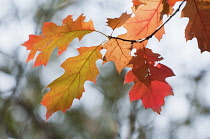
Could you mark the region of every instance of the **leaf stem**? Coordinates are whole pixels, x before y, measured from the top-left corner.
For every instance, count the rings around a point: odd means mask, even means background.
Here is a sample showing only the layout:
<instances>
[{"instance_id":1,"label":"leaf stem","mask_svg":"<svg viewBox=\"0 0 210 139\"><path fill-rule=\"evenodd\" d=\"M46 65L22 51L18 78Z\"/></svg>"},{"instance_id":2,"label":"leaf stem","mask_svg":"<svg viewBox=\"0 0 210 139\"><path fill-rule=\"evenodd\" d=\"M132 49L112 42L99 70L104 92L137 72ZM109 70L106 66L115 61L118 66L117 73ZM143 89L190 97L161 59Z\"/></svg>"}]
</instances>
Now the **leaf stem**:
<instances>
[{"instance_id":1,"label":"leaf stem","mask_svg":"<svg viewBox=\"0 0 210 139\"><path fill-rule=\"evenodd\" d=\"M97 32L103 35L109 39L110 39L110 36L108 36L102 32L94 30L96 31L94 32Z\"/></svg>"}]
</instances>

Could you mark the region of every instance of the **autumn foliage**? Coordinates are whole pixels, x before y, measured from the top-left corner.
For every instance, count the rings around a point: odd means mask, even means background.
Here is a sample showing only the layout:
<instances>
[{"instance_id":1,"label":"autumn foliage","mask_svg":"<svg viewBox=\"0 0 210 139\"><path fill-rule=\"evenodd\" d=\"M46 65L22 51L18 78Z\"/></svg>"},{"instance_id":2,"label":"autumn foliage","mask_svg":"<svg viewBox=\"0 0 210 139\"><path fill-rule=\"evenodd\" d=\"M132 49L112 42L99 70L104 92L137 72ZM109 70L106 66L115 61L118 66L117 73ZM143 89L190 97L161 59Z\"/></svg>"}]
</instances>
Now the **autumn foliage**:
<instances>
[{"instance_id":1,"label":"autumn foliage","mask_svg":"<svg viewBox=\"0 0 210 139\"><path fill-rule=\"evenodd\" d=\"M180 2L178 9L173 9L174 4L181 0L133 0L132 14L123 13L120 17L113 19L108 18L107 24L113 31L118 28L123 26L127 31L126 33L115 37L96 30L94 28L93 21L85 22L85 18L82 14L74 21L70 15L64 19L62 25L58 26L53 23L44 23L41 35L30 35L28 40L23 44L30 52L28 56L27 62L36 58L34 66L47 65L50 57L54 49L58 47L58 55L61 55L66 50L73 39L78 38L80 41L84 36L93 32L97 32L101 35L105 35L107 39L98 46L86 47L82 47L78 48L79 54L78 56L67 58L61 66L65 71L65 73L48 85L50 91L44 95L41 104L47 108L46 119L47 119L55 112L60 110L64 112L71 107L74 99L80 99L84 90L84 84L86 80L96 82L97 75L99 74L96 64L97 59L102 59L105 63L111 61L115 62L116 70L120 73L123 68L130 67L131 69L125 77L125 83L135 82L129 93L130 99L132 101L141 99L145 108L150 108L157 113L161 113L161 108L164 104L164 98L169 95L173 95L172 89L165 79L168 77L175 76L172 70L168 67L160 63L163 58L158 54L147 48L147 43L150 38L154 36L160 41L164 33L164 26L180 9L183 5L184 1ZM189 18L189 22L186 28L185 33L186 40L190 40L195 37L198 41L198 45L202 52L205 51L210 51L210 0L186 0L186 4L182 12L181 17L185 17ZM106 54L102 57L101 52L100 54L101 49L107 49ZM163 23L163 15L168 14L168 19ZM131 51L135 49L136 51L135 55L131 55Z\"/></svg>"}]
</instances>

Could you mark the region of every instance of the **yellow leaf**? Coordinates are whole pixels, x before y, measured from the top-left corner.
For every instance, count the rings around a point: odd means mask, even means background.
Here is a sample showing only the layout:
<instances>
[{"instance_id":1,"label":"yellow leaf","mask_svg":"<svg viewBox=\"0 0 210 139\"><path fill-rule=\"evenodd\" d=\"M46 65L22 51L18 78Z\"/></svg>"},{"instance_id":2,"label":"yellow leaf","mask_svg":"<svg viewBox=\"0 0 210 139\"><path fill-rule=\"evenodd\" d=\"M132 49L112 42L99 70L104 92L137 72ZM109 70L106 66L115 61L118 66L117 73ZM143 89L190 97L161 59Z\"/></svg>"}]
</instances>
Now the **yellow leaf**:
<instances>
[{"instance_id":1,"label":"yellow leaf","mask_svg":"<svg viewBox=\"0 0 210 139\"><path fill-rule=\"evenodd\" d=\"M50 23L45 23L42 30L42 34L38 36L36 35L31 35L29 36L29 40L27 41L23 44L27 49L27 50L31 50L28 56L27 62L33 59L38 51L40 51L39 55L36 58L36 60L33 66L46 65L53 51L57 46L59 50L58 54L61 55L67 48L69 44L73 39L78 38L79 38L80 41L85 35L94 31L95 31L92 21L86 22L84 22L85 16L84 18L81 14L74 22L73 20L71 15L70 15L63 20L63 22L62 26L57 26L56 24L49 22Z\"/></svg>"},{"instance_id":2,"label":"yellow leaf","mask_svg":"<svg viewBox=\"0 0 210 139\"><path fill-rule=\"evenodd\" d=\"M41 104L45 106L47 108L46 119L47 119L55 112L60 110L64 112L71 107L72 103L75 98L80 99L84 90L84 82L87 80L95 82L96 78L99 73L95 63L97 59L101 59L101 53L100 55L101 46L96 46L92 47L80 47L78 50L80 54L78 56L69 58L60 66L65 69L65 73L50 84L47 86L50 88L50 92L46 93L43 98Z\"/></svg>"}]
</instances>

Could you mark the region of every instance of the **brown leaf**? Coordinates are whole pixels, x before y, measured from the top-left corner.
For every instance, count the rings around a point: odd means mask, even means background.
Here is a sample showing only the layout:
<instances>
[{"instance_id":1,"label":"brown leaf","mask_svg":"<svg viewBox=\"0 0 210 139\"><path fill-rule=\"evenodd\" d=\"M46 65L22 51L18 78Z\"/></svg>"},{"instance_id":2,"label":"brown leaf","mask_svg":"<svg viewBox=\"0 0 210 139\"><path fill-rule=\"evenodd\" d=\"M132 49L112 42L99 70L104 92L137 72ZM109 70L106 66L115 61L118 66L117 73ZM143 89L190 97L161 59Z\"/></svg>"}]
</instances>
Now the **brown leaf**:
<instances>
[{"instance_id":1,"label":"brown leaf","mask_svg":"<svg viewBox=\"0 0 210 139\"><path fill-rule=\"evenodd\" d=\"M189 22L187 25L185 30L185 34L186 40L190 40L194 38L195 37L197 38L199 49L200 47L201 52L205 51L209 51L210 53L210 1L196 0L187 0L187 3L182 12L182 16L180 17L187 17L189 18ZM204 4L205 2L205 6Z\"/></svg>"},{"instance_id":2,"label":"brown leaf","mask_svg":"<svg viewBox=\"0 0 210 139\"><path fill-rule=\"evenodd\" d=\"M113 19L109 18L106 20L108 20L107 24L108 22L108 26L112 28L113 30L122 26L131 16L131 14L124 13L118 18Z\"/></svg>"}]
</instances>

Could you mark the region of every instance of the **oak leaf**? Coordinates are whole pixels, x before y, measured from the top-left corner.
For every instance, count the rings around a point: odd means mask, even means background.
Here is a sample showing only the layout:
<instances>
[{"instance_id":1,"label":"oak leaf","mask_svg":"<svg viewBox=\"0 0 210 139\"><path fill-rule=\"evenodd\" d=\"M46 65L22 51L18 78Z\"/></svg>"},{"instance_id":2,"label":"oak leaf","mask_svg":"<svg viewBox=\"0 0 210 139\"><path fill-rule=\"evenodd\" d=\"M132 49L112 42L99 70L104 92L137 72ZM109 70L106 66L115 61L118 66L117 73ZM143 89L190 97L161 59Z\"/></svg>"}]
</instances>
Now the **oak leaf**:
<instances>
[{"instance_id":1,"label":"oak leaf","mask_svg":"<svg viewBox=\"0 0 210 139\"><path fill-rule=\"evenodd\" d=\"M161 18L164 14L171 15L173 12L173 6L174 6L176 2L181 1L183 0L163 0L163 9L161 13Z\"/></svg>"},{"instance_id":2,"label":"oak leaf","mask_svg":"<svg viewBox=\"0 0 210 139\"><path fill-rule=\"evenodd\" d=\"M107 51L103 59L105 61L102 63L110 62L108 61L113 61L115 64L117 71L120 73L123 68L128 66L128 64L132 57L130 54L130 50L131 44L132 43L116 39L112 39L110 40L103 45L103 48L106 49L107 49ZM122 35L118 37L124 36Z\"/></svg>"},{"instance_id":3,"label":"oak leaf","mask_svg":"<svg viewBox=\"0 0 210 139\"><path fill-rule=\"evenodd\" d=\"M132 0L133 4L133 6L138 6L142 4L144 4L139 0Z\"/></svg>"},{"instance_id":4,"label":"oak leaf","mask_svg":"<svg viewBox=\"0 0 210 139\"><path fill-rule=\"evenodd\" d=\"M167 0L167 2L172 8L174 6L176 2L181 1L183 0Z\"/></svg>"},{"instance_id":5,"label":"oak leaf","mask_svg":"<svg viewBox=\"0 0 210 139\"><path fill-rule=\"evenodd\" d=\"M101 50L101 46L96 46L92 47L80 47L78 50L80 54L78 56L69 58L60 66L65 69L65 73L47 86L48 87L50 88L50 92L46 93L43 98L41 104L45 106L47 108L46 119L46 120L55 112L60 110L64 112L68 109L69 109L72 104L72 103L75 98L80 99L84 90L84 82L87 80L95 82L96 78L99 73L97 68L95 64L96 60L101 59L101 55L100 50Z\"/></svg>"},{"instance_id":6,"label":"oak leaf","mask_svg":"<svg viewBox=\"0 0 210 139\"><path fill-rule=\"evenodd\" d=\"M140 82L132 72L128 72L125 78L125 82L127 83L132 82L134 81L135 83L129 93L130 99L132 101L141 99L144 107L147 108L152 108L152 110L160 114L161 110L161 108L164 104L164 98L169 95L173 95L172 89L171 88L168 83L155 80L152 81L147 78L144 83ZM145 85L148 84L149 84L149 86Z\"/></svg>"},{"instance_id":7,"label":"oak leaf","mask_svg":"<svg viewBox=\"0 0 210 139\"><path fill-rule=\"evenodd\" d=\"M36 60L33 66L46 65L53 51L57 46L59 50L58 53L60 56L67 48L69 44L73 39L77 38L80 40L87 34L92 32L95 31L92 21L86 22L84 22L85 16L84 18L81 14L74 22L71 15L68 15L63 21L63 22L62 26L58 26L55 24L51 22L47 23L44 23L42 31L42 34L38 36L36 35L31 35L29 36L29 40L27 41L23 44L27 49L27 50L31 50L28 56L27 61L27 62L33 59L38 51L40 51L39 55L36 58Z\"/></svg>"},{"instance_id":8,"label":"oak leaf","mask_svg":"<svg viewBox=\"0 0 210 139\"><path fill-rule=\"evenodd\" d=\"M163 8L160 14L161 14L161 19L162 19L164 14L171 15L172 11L172 9L168 3L168 1L167 0L163 0L162 3L163 4Z\"/></svg>"},{"instance_id":9,"label":"oak leaf","mask_svg":"<svg viewBox=\"0 0 210 139\"><path fill-rule=\"evenodd\" d=\"M141 0L133 0L132 3L133 1L133 5L135 8L136 10L140 5L145 4L139 1Z\"/></svg>"},{"instance_id":10,"label":"oak leaf","mask_svg":"<svg viewBox=\"0 0 210 139\"><path fill-rule=\"evenodd\" d=\"M187 4L186 5L182 11L182 17L188 17L189 19L189 21L187 25L185 30L185 34L186 40L190 40L194 38L195 37L197 38L199 49L200 47L201 52L206 51L210 51L210 12L210 1L208 0L205 1L205 5L202 3L204 3L203 0L187 0Z\"/></svg>"},{"instance_id":11,"label":"oak leaf","mask_svg":"<svg viewBox=\"0 0 210 139\"><path fill-rule=\"evenodd\" d=\"M120 23L125 23L122 25L126 28L127 32L126 34L118 36L118 38L130 39L131 40L136 40L148 37L148 36L156 30L162 23L162 21L160 13L163 9L162 0L158 0L154 1L144 0L145 5L141 6L140 6L135 10L133 10L133 11L135 15L136 16L128 18L129 16L125 14L122 14L121 18L115 19L109 19L108 24L110 27L114 29L117 24L121 21L124 21ZM105 49L107 49L107 52L104 59L105 62L112 61L114 61L116 66L117 71L120 72L123 68L127 66L128 63L131 58L130 52L132 48L131 47L131 43L129 42L124 41L120 40L112 39L111 40L107 42L104 46ZM139 49L146 46L147 42L147 40L141 43L137 43L133 44L134 48L135 48ZM154 35L160 40L162 36L164 32L164 31L163 27ZM138 3L140 1L133 1L134 5Z\"/></svg>"},{"instance_id":12,"label":"oak leaf","mask_svg":"<svg viewBox=\"0 0 210 139\"><path fill-rule=\"evenodd\" d=\"M127 31L127 33L116 37L108 36L101 32L95 30L92 21L84 22L85 16L84 18L81 14L74 22L71 15L63 20L63 23L60 27L53 23L45 23L41 35L30 35L28 40L23 44L30 52L27 61L33 60L37 52L39 53L33 66L46 65L53 51L57 46L59 50L57 54L61 55L67 48L73 39L77 38L80 40L86 35L94 31L104 35L109 39L103 46L83 47L78 48L79 54L78 56L67 59L61 66L65 71L65 73L48 85L50 91L44 95L41 104L47 108L46 119L47 119L55 112L60 110L64 112L71 107L74 99L80 99L84 90L84 84L86 80L95 82L96 78L99 73L95 63L97 59L101 59L100 49L105 48L107 51L103 59L104 63L111 61L115 62L117 71L120 72L125 67L133 67L131 71L129 71L125 77L125 83L134 82L134 85L129 93L131 101L141 99L145 108L151 108L160 114L161 108L164 104L164 98L169 95L173 94L172 89L165 80L168 77L174 76L173 70L158 62L163 59L159 54L155 54L149 49L145 48L147 44L148 39L154 35L159 41L164 33L164 28L159 28L162 23L162 18L163 14L171 14L174 3L180 0L133 0L133 6L132 8L134 16L131 18L131 14L123 13L120 17L113 19L108 18L108 26L114 30L119 27L124 26ZM199 4L199 11L210 10L206 6ZM136 56L131 57L131 52L133 48L137 48ZM190 22L195 18L187 14L185 16L190 17ZM143 39L143 42L139 43L139 39ZM196 4L195 0L189 0L188 3L194 1ZM182 13L186 13L185 8ZM205 24L209 25L205 20Z\"/></svg>"},{"instance_id":13,"label":"oak leaf","mask_svg":"<svg viewBox=\"0 0 210 139\"><path fill-rule=\"evenodd\" d=\"M148 0L143 0L142 2L146 5L140 6L136 9L138 10L133 11L133 12L135 16L130 18L127 22L123 25L127 31L126 39L136 40L145 38L155 31L162 23L161 15L160 14L163 9L162 0L156 0L152 1ZM164 34L164 30L162 27L155 35L159 40L161 39L163 34Z\"/></svg>"},{"instance_id":14,"label":"oak leaf","mask_svg":"<svg viewBox=\"0 0 210 139\"><path fill-rule=\"evenodd\" d=\"M108 20L107 24L108 22L108 26L112 28L113 30L117 28L122 26L131 16L131 14L123 13L119 18L116 18L112 19L110 18L106 19Z\"/></svg>"},{"instance_id":15,"label":"oak leaf","mask_svg":"<svg viewBox=\"0 0 210 139\"><path fill-rule=\"evenodd\" d=\"M169 95L173 95L172 89L169 85L165 80L168 77L174 76L174 74L172 70L166 66L157 62L161 60L163 60L162 59L159 54L157 54L153 53L150 49L144 48L139 50L135 53L137 57L133 57L130 62L133 66L132 70L127 73L125 77L125 83L133 82L134 80L134 85L130 91L129 93L131 102L132 101L142 99L143 104L145 108L152 108L154 112L160 113L161 109L161 106L165 105L164 104L164 98Z\"/></svg>"}]
</instances>

